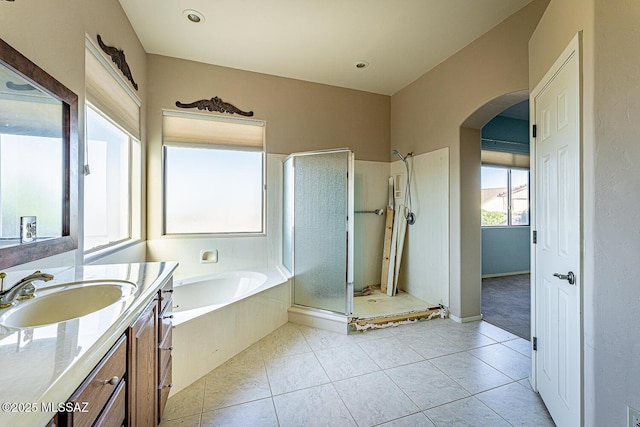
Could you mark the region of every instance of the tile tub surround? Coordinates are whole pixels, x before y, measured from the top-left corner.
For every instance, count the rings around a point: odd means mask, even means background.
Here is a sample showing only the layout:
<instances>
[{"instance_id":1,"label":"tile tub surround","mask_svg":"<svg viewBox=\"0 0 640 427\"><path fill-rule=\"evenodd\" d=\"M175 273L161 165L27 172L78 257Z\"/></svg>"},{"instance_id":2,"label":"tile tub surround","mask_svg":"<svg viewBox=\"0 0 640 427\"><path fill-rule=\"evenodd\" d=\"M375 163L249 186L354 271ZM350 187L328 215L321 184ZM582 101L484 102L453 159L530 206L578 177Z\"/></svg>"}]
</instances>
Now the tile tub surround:
<instances>
[{"instance_id":1,"label":"tile tub surround","mask_svg":"<svg viewBox=\"0 0 640 427\"><path fill-rule=\"evenodd\" d=\"M529 425L538 427L555 426L540 398L531 389L527 380L531 363L526 341L485 322L459 324L447 319L435 319L401 326L346 335L291 323L286 324L169 399L161 427L188 426L250 425L271 426L426 426L494 426ZM425 345L431 339L435 348L444 342L448 343L442 351L427 351Z\"/></svg>"},{"instance_id":2,"label":"tile tub surround","mask_svg":"<svg viewBox=\"0 0 640 427\"><path fill-rule=\"evenodd\" d=\"M173 384L171 396L185 388L248 347L274 331L287 322L288 316L287 311L291 304L291 292L290 281L276 269L253 270L267 275L267 281L254 293L242 299L220 306L198 309L203 313L195 317L183 317L179 315L190 313L176 313L174 318L173 333ZM174 287L174 296L177 301L179 289Z\"/></svg>"},{"instance_id":3,"label":"tile tub surround","mask_svg":"<svg viewBox=\"0 0 640 427\"><path fill-rule=\"evenodd\" d=\"M0 402L35 403L38 410L31 412L0 412L0 425L45 425L54 414L41 411L42 403L58 403L66 401L116 341L122 335L164 283L170 278L178 264L174 262L155 262L153 263L97 265L47 269L42 272L54 274L54 279L39 286L44 288L58 284L79 281L102 279L123 280L133 282L138 287L131 303L122 310L104 310L64 322L38 327L8 330L0 326L0 364L3 368L3 385L0 389ZM30 270L11 273L21 278L34 272Z\"/></svg>"}]
</instances>

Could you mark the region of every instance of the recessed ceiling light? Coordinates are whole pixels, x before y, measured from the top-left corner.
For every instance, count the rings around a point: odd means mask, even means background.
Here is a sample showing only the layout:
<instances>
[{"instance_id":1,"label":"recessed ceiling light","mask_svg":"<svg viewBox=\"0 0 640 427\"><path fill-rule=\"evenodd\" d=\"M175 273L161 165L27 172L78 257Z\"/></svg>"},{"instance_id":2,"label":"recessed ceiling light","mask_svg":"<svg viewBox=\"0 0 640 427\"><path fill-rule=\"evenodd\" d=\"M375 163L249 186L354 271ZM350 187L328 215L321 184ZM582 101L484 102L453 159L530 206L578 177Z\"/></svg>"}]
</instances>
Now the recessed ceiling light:
<instances>
[{"instance_id":1,"label":"recessed ceiling light","mask_svg":"<svg viewBox=\"0 0 640 427\"><path fill-rule=\"evenodd\" d=\"M187 9L183 11L183 16L187 18L190 22L195 23L201 23L205 21L205 18L203 14L195 10L189 9Z\"/></svg>"},{"instance_id":2,"label":"recessed ceiling light","mask_svg":"<svg viewBox=\"0 0 640 427\"><path fill-rule=\"evenodd\" d=\"M365 68L369 66L369 62L364 60L359 60L353 63L356 69L361 69Z\"/></svg>"}]
</instances>

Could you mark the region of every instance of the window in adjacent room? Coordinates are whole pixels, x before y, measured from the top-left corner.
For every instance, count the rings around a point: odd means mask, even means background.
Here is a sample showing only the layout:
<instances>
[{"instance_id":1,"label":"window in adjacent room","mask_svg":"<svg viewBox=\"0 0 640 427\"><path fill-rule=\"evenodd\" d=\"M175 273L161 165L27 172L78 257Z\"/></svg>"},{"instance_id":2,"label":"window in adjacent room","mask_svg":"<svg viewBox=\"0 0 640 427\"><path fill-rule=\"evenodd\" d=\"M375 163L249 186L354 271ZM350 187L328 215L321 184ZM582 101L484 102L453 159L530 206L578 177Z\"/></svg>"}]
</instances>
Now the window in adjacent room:
<instances>
[{"instance_id":1,"label":"window in adjacent room","mask_svg":"<svg viewBox=\"0 0 640 427\"><path fill-rule=\"evenodd\" d=\"M163 117L164 234L264 234L265 175L264 122L198 114L184 114L166 111Z\"/></svg>"},{"instance_id":2,"label":"window in adjacent room","mask_svg":"<svg viewBox=\"0 0 640 427\"><path fill-rule=\"evenodd\" d=\"M529 226L529 171L525 169L510 168L495 166L482 166L481 186L481 225L485 227L498 226Z\"/></svg>"}]
</instances>

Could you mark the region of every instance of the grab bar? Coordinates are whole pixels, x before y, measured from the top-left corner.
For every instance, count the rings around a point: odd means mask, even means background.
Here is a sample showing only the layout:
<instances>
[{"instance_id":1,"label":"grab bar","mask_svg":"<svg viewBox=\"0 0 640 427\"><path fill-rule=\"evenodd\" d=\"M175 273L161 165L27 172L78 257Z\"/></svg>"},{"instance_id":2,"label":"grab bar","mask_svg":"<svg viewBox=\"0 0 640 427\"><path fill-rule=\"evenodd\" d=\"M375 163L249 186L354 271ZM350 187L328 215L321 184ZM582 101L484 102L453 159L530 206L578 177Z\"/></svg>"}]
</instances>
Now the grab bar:
<instances>
[{"instance_id":1,"label":"grab bar","mask_svg":"<svg viewBox=\"0 0 640 427\"><path fill-rule=\"evenodd\" d=\"M379 216L383 215L384 212L383 209L377 209L373 210L365 210L355 211L355 213L371 213L375 214Z\"/></svg>"}]
</instances>

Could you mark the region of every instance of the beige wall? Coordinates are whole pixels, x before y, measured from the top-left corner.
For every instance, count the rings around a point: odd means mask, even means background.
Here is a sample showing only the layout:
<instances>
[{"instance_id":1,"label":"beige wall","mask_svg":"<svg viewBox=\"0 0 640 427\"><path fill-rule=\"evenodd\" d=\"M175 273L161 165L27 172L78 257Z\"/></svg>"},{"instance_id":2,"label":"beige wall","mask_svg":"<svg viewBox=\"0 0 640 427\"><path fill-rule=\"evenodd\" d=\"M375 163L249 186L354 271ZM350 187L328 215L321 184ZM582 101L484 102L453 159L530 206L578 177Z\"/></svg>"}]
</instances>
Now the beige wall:
<instances>
[{"instance_id":1,"label":"beige wall","mask_svg":"<svg viewBox=\"0 0 640 427\"><path fill-rule=\"evenodd\" d=\"M148 171L148 212L149 256L152 260L167 252L159 248L170 247L177 250L182 245L197 247L204 245L226 245L228 239L212 238L200 238L176 239L164 242L160 239L162 230L161 145L162 109L177 110L174 102L179 101L185 103L216 96L244 111L254 111L254 118L266 121L266 144L268 153L286 154L314 150L348 147L355 151L356 160L389 161L390 98L386 96L233 69L155 55L148 55L149 94L147 114L149 126ZM265 240L258 238L234 238L236 243ZM268 201L275 193L273 187L267 196ZM268 218L274 218L272 209L268 214ZM272 162L272 167L282 167ZM220 269L220 265L211 267Z\"/></svg>"},{"instance_id":2,"label":"beige wall","mask_svg":"<svg viewBox=\"0 0 640 427\"><path fill-rule=\"evenodd\" d=\"M640 310L640 268L638 261L640 254L640 227L637 220L640 209L640 142L640 59L637 54L640 43L640 3L636 0L621 0L615 1L595 0L594 86L594 147L585 154L593 157L593 187L588 179L584 191L593 193L593 243L590 247L593 261L593 281L585 297L585 361L587 425L599 426L608 424L625 425L626 405L640 410L640 333L638 329L638 314Z\"/></svg>"},{"instance_id":3,"label":"beige wall","mask_svg":"<svg viewBox=\"0 0 640 427\"><path fill-rule=\"evenodd\" d=\"M640 301L637 284L640 271L637 260L640 249L640 237L634 215L640 208L637 184L639 180L640 146L637 142L640 124L635 118L640 115L640 61L634 53L640 43L638 24L640 20L640 3L632 0L552 0L530 42L530 88L534 87L577 31L582 31L582 49L583 123L582 127L583 197L583 246L584 426L627 425L626 413L628 405L640 410L640 372L638 368L637 317Z\"/></svg>"},{"instance_id":4,"label":"beige wall","mask_svg":"<svg viewBox=\"0 0 640 427\"><path fill-rule=\"evenodd\" d=\"M32 1L0 2L0 37L77 94L79 98L79 134L81 138L84 133L84 60L85 34L89 35L92 40L96 41L96 34L100 33L106 43L124 50L133 75L139 86L138 94L144 104L146 96L146 54L117 0L97 0L89 2L78 0L55 1L36 0ZM40 268L67 265L73 260L82 262L82 251L75 251L76 255L69 253L49 258L39 263ZM80 236L82 233L82 201L80 201ZM82 195L82 176L77 184ZM80 164L83 157L83 147L80 143ZM144 142L145 129L143 108L143 124L142 133Z\"/></svg>"},{"instance_id":5,"label":"beige wall","mask_svg":"<svg viewBox=\"0 0 640 427\"><path fill-rule=\"evenodd\" d=\"M584 290L585 378L585 426L598 426L607 424L626 425L626 406L640 410L640 370L638 366L640 350L637 315L640 310L639 265L640 235L635 213L640 210L639 182L640 146L637 139L640 132L640 60L636 54L640 41L640 3L632 0L607 1L595 0L591 6L593 20L587 19L585 34L585 59L589 61L585 69L585 132L589 135L584 139L585 249L585 279L589 277ZM589 52L591 39L594 52ZM593 38L588 37L592 30Z\"/></svg>"},{"instance_id":6,"label":"beige wall","mask_svg":"<svg viewBox=\"0 0 640 427\"><path fill-rule=\"evenodd\" d=\"M349 147L354 151L358 160L388 161L389 155L390 98L387 96L228 68L179 59L155 55L148 55L150 90L148 111L150 128L154 130L149 139L154 146L160 143L161 109L176 110L175 101L186 102L217 96L242 110L255 112L253 118L267 121L267 148L270 153L284 154L312 150Z\"/></svg>"},{"instance_id":7,"label":"beige wall","mask_svg":"<svg viewBox=\"0 0 640 427\"><path fill-rule=\"evenodd\" d=\"M391 146L401 152L413 151L416 155L441 148L450 147L450 278L451 312L454 316L464 318L480 315L479 298L464 300L462 288L471 289L480 288L480 273L474 274L480 259L479 239L473 234L470 242L462 241L462 231L472 229L479 220L480 212L477 208L478 219L473 218L467 224L467 215L461 217L462 201L474 197L464 192L479 192L479 188L464 188L461 176L461 127L465 120L485 104L504 94L528 89L528 41L549 0L536 0L516 13L408 86L391 97ZM465 260L462 259L462 248L465 244ZM462 265L463 261L473 262L473 265Z\"/></svg>"},{"instance_id":8,"label":"beige wall","mask_svg":"<svg viewBox=\"0 0 640 427\"><path fill-rule=\"evenodd\" d=\"M481 278L482 274L481 263L481 217L480 213L481 185L481 147L480 140L481 134L480 130L462 127L460 131L460 234L460 274L459 299L455 304L460 307L460 318L473 318L480 314L482 285ZM455 289L452 285L452 297Z\"/></svg>"}]
</instances>

